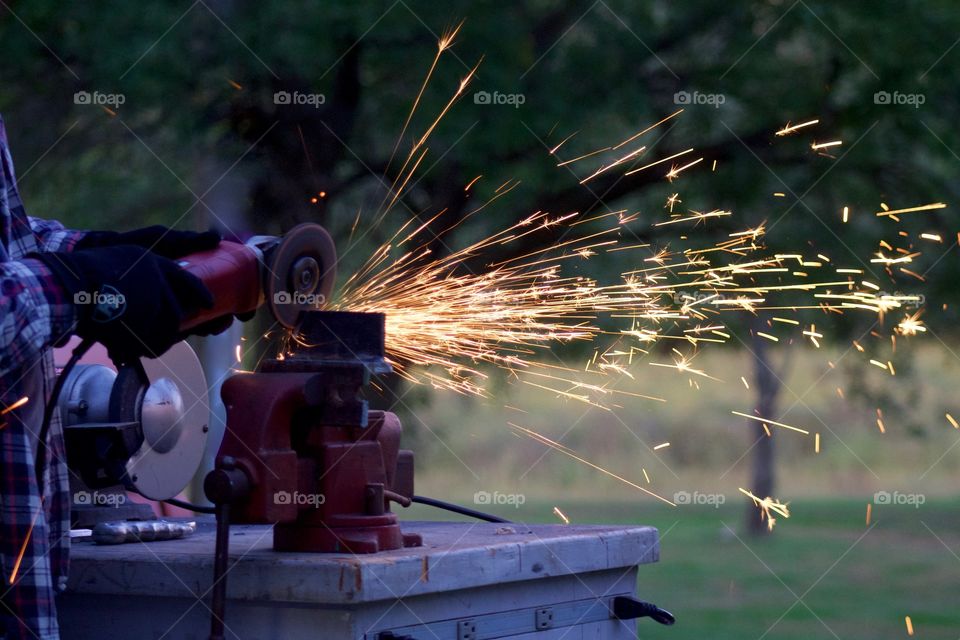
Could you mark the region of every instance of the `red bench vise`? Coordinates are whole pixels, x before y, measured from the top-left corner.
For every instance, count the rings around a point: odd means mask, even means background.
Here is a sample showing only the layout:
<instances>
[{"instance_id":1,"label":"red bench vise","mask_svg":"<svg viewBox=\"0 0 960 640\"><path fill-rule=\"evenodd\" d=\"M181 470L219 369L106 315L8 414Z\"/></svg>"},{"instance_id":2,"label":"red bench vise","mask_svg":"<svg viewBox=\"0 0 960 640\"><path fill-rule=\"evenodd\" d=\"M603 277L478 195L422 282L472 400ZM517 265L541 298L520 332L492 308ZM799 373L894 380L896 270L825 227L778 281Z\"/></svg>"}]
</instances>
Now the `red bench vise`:
<instances>
[{"instance_id":1,"label":"red bench vise","mask_svg":"<svg viewBox=\"0 0 960 640\"><path fill-rule=\"evenodd\" d=\"M413 452L400 449L401 423L394 413L370 410L360 394L372 376L392 371L384 356L384 315L372 313L308 311L301 318L299 340L303 343L293 355L264 362L256 373L234 375L224 383L221 394L227 411L227 428L215 468L205 479L206 496L220 508L228 509L230 523L274 524L274 548L279 551L371 553L421 544L420 535L402 533L391 503L408 506L413 495Z\"/></svg>"}]
</instances>

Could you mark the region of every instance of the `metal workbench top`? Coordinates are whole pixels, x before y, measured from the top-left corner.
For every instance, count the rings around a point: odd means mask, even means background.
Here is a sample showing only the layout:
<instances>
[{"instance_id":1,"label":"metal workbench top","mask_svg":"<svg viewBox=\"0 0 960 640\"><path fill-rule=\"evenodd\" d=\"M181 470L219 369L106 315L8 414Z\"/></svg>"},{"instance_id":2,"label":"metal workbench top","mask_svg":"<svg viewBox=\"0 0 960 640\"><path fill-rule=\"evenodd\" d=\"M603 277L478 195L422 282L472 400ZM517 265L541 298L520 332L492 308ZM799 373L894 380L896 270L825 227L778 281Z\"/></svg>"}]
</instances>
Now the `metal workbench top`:
<instances>
[{"instance_id":1,"label":"metal workbench top","mask_svg":"<svg viewBox=\"0 0 960 640\"><path fill-rule=\"evenodd\" d=\"M424 546L366 555L273 552L270 526L232 526L227 598L247 601L346 605L396 599L396 594L419 596L465 587L476 587L610 570L657 562L659 554L658 532L654 527L614 525L533 525L474 522L403 522L403 531L421 533ZM115 594L128 596L197 597L207 592L212 580L214 533L211 519L200 518L198 531L187 539L105 546L82 540L74 542L68 591L78 594Z\"/></svg>"}]
</instances>

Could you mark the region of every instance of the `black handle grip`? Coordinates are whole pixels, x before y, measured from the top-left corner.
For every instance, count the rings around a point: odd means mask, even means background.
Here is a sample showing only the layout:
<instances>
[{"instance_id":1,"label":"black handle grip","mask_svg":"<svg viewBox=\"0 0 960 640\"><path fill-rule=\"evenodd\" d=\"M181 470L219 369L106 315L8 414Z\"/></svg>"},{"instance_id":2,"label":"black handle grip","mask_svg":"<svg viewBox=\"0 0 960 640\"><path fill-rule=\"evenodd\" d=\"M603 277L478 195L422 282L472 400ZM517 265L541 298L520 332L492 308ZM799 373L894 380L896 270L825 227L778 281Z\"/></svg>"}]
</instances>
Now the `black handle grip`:
<instances>
[{"instance_id":1,"label":"black handle grip","mask_svg":"<svg viewBox=\"0 0 960 640\"><path fill-rule=\"evenodd\" d=\"M676 620L673 614L661 608L654 604L642 601L626 596L618 596L613 598L611 608L611 612L614 617L621 620L633 619L643 617L649 617L661 624L669 626L674 624Z\"/></svg>"}]
</instances>

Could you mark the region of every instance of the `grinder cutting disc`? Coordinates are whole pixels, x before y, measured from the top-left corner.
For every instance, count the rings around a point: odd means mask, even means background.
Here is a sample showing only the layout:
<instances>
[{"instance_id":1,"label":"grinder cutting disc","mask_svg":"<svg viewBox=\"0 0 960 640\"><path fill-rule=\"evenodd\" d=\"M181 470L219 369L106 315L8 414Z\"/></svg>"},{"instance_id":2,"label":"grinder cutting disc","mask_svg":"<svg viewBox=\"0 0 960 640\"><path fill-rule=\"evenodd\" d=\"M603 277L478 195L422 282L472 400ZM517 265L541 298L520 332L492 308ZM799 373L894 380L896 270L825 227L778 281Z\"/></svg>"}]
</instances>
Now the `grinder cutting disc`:
<instances>
[{"instance_id":1,"label":"grinder cutting disc","mask_svg":"<svg viewBox=\"0 0 960 640\"><path fill-rule=\"evenodd\" d=\"M147 380L147 387L138 394L140 404L139 417L144 437L142 444L126 463L127 476L139 492L149 498L157 500L167 499L175 496L187 486L199 467L207 444L209 409L206 380L199 359L186 342L179 342L160 358L141 360Z\"/></svg>"},{"instance_id":2,"label":"grinder cutting disc","mask_svg":"<svg viewBox=\"0 0 960 640\"><path fill-rule=\"evenodd\" d=\"M320 308L326 305L332 293L336 272L336 253L333 240L324 228L316 224L305 223L297 226L285 234L278 246L273 249L267 260L267 272L264 290L266 303L276 319L288 329L296 329L303 311Z\"/></svg>"}]
</instances>

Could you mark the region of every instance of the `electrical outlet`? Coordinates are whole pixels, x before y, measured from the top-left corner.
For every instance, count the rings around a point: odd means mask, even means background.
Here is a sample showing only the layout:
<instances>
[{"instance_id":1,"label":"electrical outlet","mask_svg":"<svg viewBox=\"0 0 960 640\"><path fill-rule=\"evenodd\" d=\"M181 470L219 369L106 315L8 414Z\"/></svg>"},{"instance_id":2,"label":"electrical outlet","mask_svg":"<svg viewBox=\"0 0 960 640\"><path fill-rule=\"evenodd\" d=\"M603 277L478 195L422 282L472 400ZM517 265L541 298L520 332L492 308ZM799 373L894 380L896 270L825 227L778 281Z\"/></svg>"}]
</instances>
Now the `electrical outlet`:
<instances>
[{"instance_id":1,"label":"electrical outlet","mask_svg":"<svg viewBox=\"0 0 960 640\"><path fill-rule=\"evenodd\" d=\"M477 634L477 626L475 620L462 620L458 622L458 628L457 640L476 640Z\"/></svg>"},{"instance_id":2,"label":"electrical outlet","mask_svg":"<svg viewBox=\"0 0 960 640\"><path fill-rule=\"evenodd\" d=\"M553 612L552 608L540 608L536 610L535 620L536 618L536 628L539 630L548 629L553 627Z\"/></svg>"}]
</instances>

